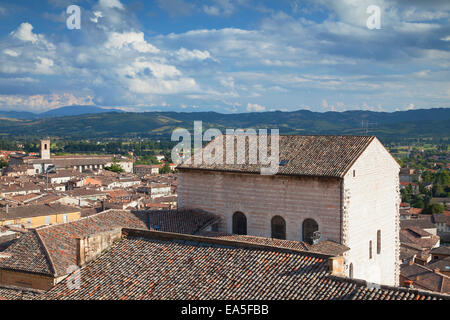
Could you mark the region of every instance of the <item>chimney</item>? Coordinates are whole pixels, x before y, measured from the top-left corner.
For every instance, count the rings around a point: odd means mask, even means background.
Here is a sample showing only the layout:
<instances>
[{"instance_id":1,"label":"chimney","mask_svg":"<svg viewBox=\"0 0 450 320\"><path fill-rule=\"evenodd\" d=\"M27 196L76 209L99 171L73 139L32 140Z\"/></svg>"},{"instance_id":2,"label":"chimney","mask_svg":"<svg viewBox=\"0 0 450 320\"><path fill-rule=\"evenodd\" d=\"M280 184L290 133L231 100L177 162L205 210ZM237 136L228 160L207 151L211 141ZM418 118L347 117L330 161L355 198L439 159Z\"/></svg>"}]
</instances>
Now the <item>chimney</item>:
<instances>
[{"instance_id":1,"label":"chimney","mask_svg":"<svg viewBox=\"0 0 450 320\"><path fill-rule=\"evenodd\" d=\"M331 257L328 259L328 263L329 271L333 276L345 276L344 273L344 257L340 256L336 256L338 257Z\"/></svg>"},{"instance_id":2,"label":"chimney","mask_svg":"<svg viewBox=\"0 0 450 320\"><path fill-rule=\"evenodd\" d=\"M412 288L413 286L413 281L411 280L406 280L405 279L404 284L407 288Z\"/></svg>"}]
</instances>

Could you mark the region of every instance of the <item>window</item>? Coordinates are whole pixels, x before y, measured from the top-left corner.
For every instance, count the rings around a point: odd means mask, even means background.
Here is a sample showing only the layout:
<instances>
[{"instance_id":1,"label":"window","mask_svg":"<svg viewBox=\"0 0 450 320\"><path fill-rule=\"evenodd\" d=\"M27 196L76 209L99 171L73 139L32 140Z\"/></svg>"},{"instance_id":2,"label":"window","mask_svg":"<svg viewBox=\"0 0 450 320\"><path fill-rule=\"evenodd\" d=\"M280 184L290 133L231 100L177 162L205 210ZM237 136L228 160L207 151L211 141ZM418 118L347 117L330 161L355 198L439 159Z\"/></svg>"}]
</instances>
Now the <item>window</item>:
<instances>
[{"instance_id":1,"label":"window","mask_svg":"<svg viewBox=\"0 0 450 320\"><path fill-rule=\"evenodd\" d=\"M356 175L356 171L354 169L353 171L353 177L357 176Z\"/></svg>"},{"instance_id":2,"label":"window","mask_svg":"<svg viewBox=\"0 0 450 320\"><path fill-rule=\"evenodd\" d=\"M312 219L305 219L302 226L302 235L303 239L301 239L305 242L312 244L313 240L312 240L314 232L318 231L319 229L318 225L316 221Z\"/></svg>"},{"instance_id":3,"label":"window","mask_svg":"<svg viewBox=\"0 0 450 320\"><path fill-rule=\"evenodd\" d=\"M63 221L64 223L68 222L68 216L69 215L65 214L63 216Z\"/></svg>"},{"instance_id":4,"label":"window","mask_svg":"<svg viewBox=\"0 0 450 320\"><path fill-rule=\"evenodd\" d=\"M44 150L47 150L47 144L44 144Z\"/></svg>"},{"instance_id":5,"label":"window","mask_svg":"<svg viewBox=\"0 0 450 320\"><path fill-rule=\"evenodd\" d=\"M369 241L369 259L372 259L372 241Z\"/></svg>"},{"instance_id":6,"label":"window","mask_svg":"<svg viewBox=\"0 0 450 320\"><path fill-rule=\"evenodd\" d=\"M378 230L377 233L377 254L380 254L381 252L381 230Z\"/></svg>"},{"instance_id":7,"label":"window","mask_svg":"<svg viewBox=\"0 0 450 320\"><path fill-rule=\"evenodd\" d=\"M286 224L284 219L280 216L274 216L271 221L271 234L272 238L281 239L286 239Z\"/></svg>"},{"instance_id":8,"label":"window","mask_svg":"<svg viewBox=\"0 0 450 320\"><path fill-rule=\"evenodd\" d=\"M247 233L247 219L245 215L241 212L236 212L233 214L232 229L232 233L235 234L242 235L246 235Z\"/></svg>"},{"instance_id":9,"label":"window","mask_svg":"<svg viewBox=\"0 0 450 320\"><path fill-rule=\"evenodd\" d=\"M351 278L352 280L353 276L353 271L354 273L353 268L353 263L350 263L349 270L349 278Z\"/></svg>"},{"instance_id":10,"label":"window","mask_svg":"<svg viewBox=\"0 0 450 320\"><path fill-rule=\"evenodd\" d=\"M50 225L50 218L51 217L47 216L45 218L45 223L46 225Z\"/></svg>"}]
</instances>

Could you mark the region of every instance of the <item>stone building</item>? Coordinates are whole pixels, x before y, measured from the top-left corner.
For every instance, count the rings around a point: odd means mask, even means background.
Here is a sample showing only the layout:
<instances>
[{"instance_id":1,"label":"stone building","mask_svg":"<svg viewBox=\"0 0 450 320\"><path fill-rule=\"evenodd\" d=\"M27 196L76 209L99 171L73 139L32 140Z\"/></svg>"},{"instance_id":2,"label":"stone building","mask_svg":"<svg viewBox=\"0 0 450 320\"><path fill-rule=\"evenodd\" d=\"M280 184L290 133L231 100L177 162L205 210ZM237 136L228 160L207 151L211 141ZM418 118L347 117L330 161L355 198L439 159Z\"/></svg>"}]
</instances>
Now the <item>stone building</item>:
<instances>
[{"instance_id":1,"label":"stone building","mask_svg":"<svg viewBox=\"0 0 450 320\"><path fill-rule=\"evenodd\" d=\"M280 136L279 145L280 166L277 175L260 175L261 165L241 164L181 164L178 168L178 208L200 208L222 217L216 231L234 234L241 234L308 242L333 241L351 248L344 255L344 268L347 276L385 285L399 285L399 203L399 165L375 136ZM246 144L245 151L250 150Z\"/></svg>"},{"instance_id":2,"label":"stone building","mask_svg":"<svg viewBox=\"0 0 450 320\"><path fill-rule=\"evenodd\" d=\"M88 170L100 170L112 165L113 161L116 157L113 155L103 155L105 156L97 155L79 155L57 156L50 156L50 140L46 139L41 141L40 157L23 154L14 154L10 156L10 166L24 166L22 165L32 166L35 174L40 174L45 173L48 167L53 166L57 169L72 169L81 172ZM133 161L125 158L119 158L118 163L126 173L133 173Z\"/></svg>"}]
</instances>

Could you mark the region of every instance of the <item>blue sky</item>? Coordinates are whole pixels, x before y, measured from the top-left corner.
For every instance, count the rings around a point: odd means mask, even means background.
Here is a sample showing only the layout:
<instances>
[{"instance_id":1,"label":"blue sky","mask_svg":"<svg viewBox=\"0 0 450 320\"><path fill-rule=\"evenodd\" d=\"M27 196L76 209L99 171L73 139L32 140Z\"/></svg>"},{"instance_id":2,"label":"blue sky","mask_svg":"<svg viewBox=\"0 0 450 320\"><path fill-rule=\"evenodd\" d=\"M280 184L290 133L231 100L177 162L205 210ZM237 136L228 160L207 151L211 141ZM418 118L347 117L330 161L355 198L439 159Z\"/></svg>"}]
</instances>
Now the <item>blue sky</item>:
<instances>
[{"instance_id":1,"label":"blue sky","mask_svg":"<svg viewBox=\"0 0 450 320\"><path fill-rule=\"evenodd\" d=\"M0 109L39 112L68 105L96 105L134 111L213 111L225 113L258 111L307 109L320 112L331 111L358 110L391 111L450 106L450 0L290 0L268 1L244 0L209 0L199 1L177 0L90 0L6 1L0 0ZM81 30L68 30L66 8L77 4L81 9ZM380 7L381 28L369 30L366 23L370 15L366 11L369 4Z\"/></svg>"}]
</instances>

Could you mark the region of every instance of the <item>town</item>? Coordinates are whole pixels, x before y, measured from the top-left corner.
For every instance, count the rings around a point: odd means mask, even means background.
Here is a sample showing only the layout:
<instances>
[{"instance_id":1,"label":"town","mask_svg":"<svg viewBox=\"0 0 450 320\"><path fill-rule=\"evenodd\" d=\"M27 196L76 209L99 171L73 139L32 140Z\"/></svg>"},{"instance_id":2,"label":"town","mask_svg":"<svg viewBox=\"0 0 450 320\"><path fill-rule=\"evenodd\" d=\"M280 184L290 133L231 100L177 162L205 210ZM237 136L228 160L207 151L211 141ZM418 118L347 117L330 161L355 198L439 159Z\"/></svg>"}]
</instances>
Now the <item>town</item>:
<instances>
[{"instance_id":1,"label":"town","mask_svg":"<svg viewBox=\"0 0 450 320\"><path fill-rule=\"evenodd\" d=\"M370 284L378 285L379 294L420 299L440 299L450 292L450 266L449 155L448 150L441 150L439 154L425 155L423 150L394 159L374 136L280 136L280 167L275 179L252 174L253 170L245 165L238 167L223 163L211 166L186 162L178 165L162 154L135 156L133 152L122 154L78 154L53 155L51 139L41 139L39 153L16 150L0 151L3 166L0 186L0 296L7 299L83 299L85 295L116 300L124 295L131 299L154 298L237 298L282 298L319 299L333 288L342 287L342 291L334 292L334 298L352 295L342 286L356 288L361 299L370 292ZM210 246L208 255L219 263L224 246L235 247L236 253L229 257L237 264L233 266L259 275L265 265L238 264L241 255L251 256L254 250L268 250L267 255L281 253L289 262L286 266L304 269L297 264L295 256L312 259L309 263L324 271L310 276L305 268L301 277L314 277L314 281L327 282L314 293L302 293L306 288L284 290L284 286L263 293L256 288L246 292L236 289L241 285L247 287L253 283L253 278L234 279L239 285L214 294L205 288L195 294L190 288L175 284L176 291L151 291L143 285L151 280L135 275L112 272L111 279L97 278L93 269L88 277L83 270L92 268L90 262L113 258L113 265L127 263L121 256L107 256L127 248L141 238L148 239L148 246L157 241L164 241L159 246L172 246L179 241L192 242L193 254L183 253L193 268L182 273L193 281L205 281L214 275L212 265L204 270L205 274L198 279L195 274L196 262L204 247ZM105 288L91 291L96 282L101 286L102 281L122 281L135 278L140 283L138 292L131 296L128 287L123 292L109 291ZM83 285L76 290L67 290L67 283L80 268ZM277 267L267 275L263 287L279 279L281 270ZM135 262L134 266L146 274L153 269L144 262ZM417 169L412 167L420 156L431 160ZM218 287L229 287L232 275L223 274L225 282ZM157 258L163 266L173 260L168 256ZM299 278L284 279L288 288ZM322 154L318 159L315 149L322 148Z\"/></svg>"}]
</instances>

